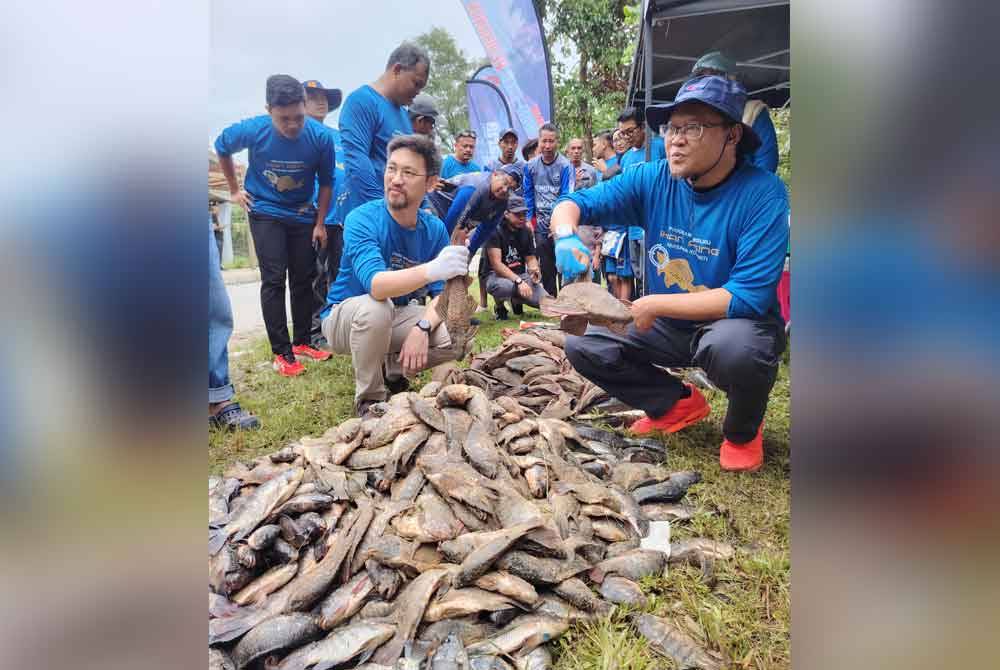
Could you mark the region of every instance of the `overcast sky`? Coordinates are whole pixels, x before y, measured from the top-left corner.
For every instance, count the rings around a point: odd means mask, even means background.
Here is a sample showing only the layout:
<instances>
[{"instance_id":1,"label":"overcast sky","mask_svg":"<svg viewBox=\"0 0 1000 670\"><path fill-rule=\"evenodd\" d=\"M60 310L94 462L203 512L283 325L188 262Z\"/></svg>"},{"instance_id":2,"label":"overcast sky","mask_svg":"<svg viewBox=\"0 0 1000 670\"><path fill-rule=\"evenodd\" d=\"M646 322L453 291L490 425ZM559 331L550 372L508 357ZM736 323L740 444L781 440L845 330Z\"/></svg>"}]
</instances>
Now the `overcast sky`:
<instances>
[{"instance_id":1,"label":"overcast sky","mask_svg":"<svg viewBox=\"0 0 1000 670\"><path fill-rule=\"evenodd\" d=\"M326 87L342 89L344 97L361 85L373 81L384 69L389 52L405 39L412 38L436 26L445 27L468 57L483 58L485 53L460 0L435 0L431 2L392 0L365 0L358 2L324 0L212 0L211 48L210 141L226 126L240 119L264 113L265 79L272 74L285 72L301 80L317 79ZM339 109L327 118L327 124L336 125Z\"/></svg>"}]
</instances>

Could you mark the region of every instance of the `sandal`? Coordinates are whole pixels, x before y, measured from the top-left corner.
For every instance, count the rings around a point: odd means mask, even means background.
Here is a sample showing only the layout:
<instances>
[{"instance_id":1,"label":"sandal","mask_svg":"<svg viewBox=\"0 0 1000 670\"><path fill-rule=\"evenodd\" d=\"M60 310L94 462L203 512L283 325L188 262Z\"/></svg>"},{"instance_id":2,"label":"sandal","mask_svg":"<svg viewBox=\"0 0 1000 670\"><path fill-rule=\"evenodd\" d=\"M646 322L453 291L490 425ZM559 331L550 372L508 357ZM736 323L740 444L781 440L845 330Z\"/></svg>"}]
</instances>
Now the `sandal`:
<instances>
[{"instance_id":1,"label":"sandal","mask_svg":"<svg viewBox=\"0 0 1000 670\"><path fill-rule=\"evenodd\" d=\"M260 422L257 417L242 409L238 402L232 402L213 415L209 417L209 424L210 428L229 430L251 430L260 428Z\"/></svg>"}]
</instances>

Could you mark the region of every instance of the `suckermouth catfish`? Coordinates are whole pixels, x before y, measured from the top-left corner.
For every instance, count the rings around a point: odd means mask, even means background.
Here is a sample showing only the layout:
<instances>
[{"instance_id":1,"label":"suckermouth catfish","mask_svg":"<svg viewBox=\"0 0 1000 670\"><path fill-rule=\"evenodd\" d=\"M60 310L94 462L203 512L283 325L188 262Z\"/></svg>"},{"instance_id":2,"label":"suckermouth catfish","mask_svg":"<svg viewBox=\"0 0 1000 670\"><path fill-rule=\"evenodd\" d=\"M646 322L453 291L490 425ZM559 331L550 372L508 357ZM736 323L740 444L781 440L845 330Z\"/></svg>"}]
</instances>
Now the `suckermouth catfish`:
<instances>
[{"instance_id":1,"label":"suckermouth catfish","mask_svg":"<svg viewBox=\"0 0 1000 670\"><path fill-rule=\"evenodd\" d=\"M601 562L590 571L589 576L593 582L600 584L607 575L616 574L636 582L645 576L662 573L667 564L667 555L663 552L655 550L635 549L619 556Z\"/></svg>"},{"instance_id":2,"label":"suckermouth catfish","mask_svg":"<svg viewBox=\"0 0 1000 670\"><path fill-rule=\"evenodd\" d=\"M684 471L671 474L669 478L662 482L637 488L632 491L632 496L639 505L656 502L662 502L671 503L676 502L685 496L689 487L701 481L700 473L693 471Z\"/></svg>"},{"instance_id":3,"label":"suckermouth catfish","mask_svg":"<svg viewBox=\"0 0 1000 670\"><path fill-rule=\"evenodd\" d=\"M304 469L300 467L292 467L258 487L249 500L239 510L236 514L231 516L224 527L220 529L209 529L209 555L215 556L227 541L239 541L249 534L280 505L290 498L302 481Z\"/></svg>"},{"instance_id":4,"label":"suckermouth catfish","mask_svg":"<svg viewBox=\"0 0 1000 670\"><path fill-rule=\"evenodd\" d=\"M366 622L338 628L323 639L303 647L289 655L278 665L277 670L327 670L350 660L381 645L393 635L397 626L390 624Z\"/></svg>"},{"instance_id":5,"label":"suckermouth catfish","mask_svg":"<svg viewBox=\"0 0 1000 670\"><path fill-rule=\"evenodd\" d=\"M723 661L719 656L704 649L692 638L669 620L651 615L645 614L635 618L635 625L639 632L650 641L650 645L653 650L672 659L680 670L695 668L702 670L720 670L724 667Z\"/></svg>"},{"instance_id":6,"label":"suckermouth catfish","mask_svg":"<svg viewBox=\"0 0 1000 670\"><path fill-rule=\"evenodd\" d=\"M277 616L258 625L240 640L235 647L232 654L237 670L241 670L259 658L286 648L297 647L317 639L324 634L315 617L310 614L297 613L293 614Z\"/></svg>"},{"instance_id":7,"label":"suckermouth catfish","mask_svg":"<svg viewBox=\"0 0 1000 670\"><path fill-rule=\"evenodd\" d=\"M525 615L513 621L505 630L486 640L467 647L467 652L470 656L480 654L513 654L518 653L527 654L540 645L563 634L569 627L569 622L536 615Z\"/></svg>"}]
</instances>

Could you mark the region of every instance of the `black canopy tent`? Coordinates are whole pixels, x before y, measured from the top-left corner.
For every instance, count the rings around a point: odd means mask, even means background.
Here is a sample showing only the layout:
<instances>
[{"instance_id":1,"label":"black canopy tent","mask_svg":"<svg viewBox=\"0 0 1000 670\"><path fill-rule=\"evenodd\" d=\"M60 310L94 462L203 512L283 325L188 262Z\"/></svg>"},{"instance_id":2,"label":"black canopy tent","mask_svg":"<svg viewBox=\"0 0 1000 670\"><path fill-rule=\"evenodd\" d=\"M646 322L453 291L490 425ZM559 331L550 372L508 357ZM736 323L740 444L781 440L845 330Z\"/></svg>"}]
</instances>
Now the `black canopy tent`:
<instances>
[{"instance_id":1,"label":"black canopy tent","mask_svg":"<svg viewBox=\"0 0 1000 670\"><path fill-rule=\"evenodd\" d=\"M737 62L739 76L751 98L762 100L771 107L784 106L790 98L790 0L645 0L646 7L638 46L631 68L627 101L632 105L641 106L672 101L681 85L689 76L692 67L699 57L712 50L719 50Z\"/></svg>"}]
</instances>

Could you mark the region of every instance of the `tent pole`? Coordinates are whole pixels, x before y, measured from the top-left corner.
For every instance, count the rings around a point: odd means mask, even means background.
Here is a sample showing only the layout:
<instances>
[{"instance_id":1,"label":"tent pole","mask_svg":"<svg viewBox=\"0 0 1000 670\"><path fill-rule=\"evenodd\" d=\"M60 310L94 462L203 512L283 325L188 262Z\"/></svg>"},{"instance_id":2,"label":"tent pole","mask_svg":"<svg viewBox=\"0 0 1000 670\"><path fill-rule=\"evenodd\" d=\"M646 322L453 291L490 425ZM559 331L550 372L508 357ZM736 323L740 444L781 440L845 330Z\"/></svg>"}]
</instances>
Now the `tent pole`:
<instances>
[{"instance_id":1,"label":"tent pole","mask_svg":"<svg viewBox=\"0 0 1000 670\"><path fill-rule=\"evenodd\" d=\"M649 10L649 0L644 0L644 6L643 19L644 23L643 32L643 64L644 86L644 112L646 107L652 104L653 59L652 36L652 16ZM651 144L652 136L645 142L645 160L648 162L651 158Z\"/></svg>"}]
</instances>

